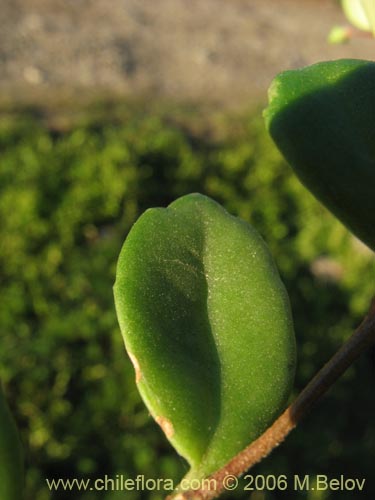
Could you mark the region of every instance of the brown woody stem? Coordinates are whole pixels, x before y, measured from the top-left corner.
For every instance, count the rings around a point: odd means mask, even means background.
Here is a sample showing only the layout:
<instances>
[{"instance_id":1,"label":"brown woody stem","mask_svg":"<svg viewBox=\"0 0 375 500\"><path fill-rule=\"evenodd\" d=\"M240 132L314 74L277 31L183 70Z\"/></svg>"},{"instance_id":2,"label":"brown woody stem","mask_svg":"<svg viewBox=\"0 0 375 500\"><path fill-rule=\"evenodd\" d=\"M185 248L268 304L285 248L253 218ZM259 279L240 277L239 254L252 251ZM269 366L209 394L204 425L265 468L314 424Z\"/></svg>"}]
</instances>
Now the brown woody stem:
<instances>
[{"instance_id":1,"label":"brown woody stem","mask_svg":"<svg viewBox=\"0 0 375 500\"><path fill-rule=\"evenodd\" d=\"M169 497L169 500L210 500L220 495L225 489L225 478L232 476L239 477L264 458L269 455L272 450L282 443L289 433L295 428L297 424L309 411L312 407L327 391L334 383L359 356L365 350L375 342L375 301L373 301L370 311L361 324L348 340L335 354L330 360L314 377L296 399L266 431L222 468L211 475L205 483L209 485L208 489L190 490L177 493ZM216 487L212 488L213 483Z\"/></svg>"}]
</instances>

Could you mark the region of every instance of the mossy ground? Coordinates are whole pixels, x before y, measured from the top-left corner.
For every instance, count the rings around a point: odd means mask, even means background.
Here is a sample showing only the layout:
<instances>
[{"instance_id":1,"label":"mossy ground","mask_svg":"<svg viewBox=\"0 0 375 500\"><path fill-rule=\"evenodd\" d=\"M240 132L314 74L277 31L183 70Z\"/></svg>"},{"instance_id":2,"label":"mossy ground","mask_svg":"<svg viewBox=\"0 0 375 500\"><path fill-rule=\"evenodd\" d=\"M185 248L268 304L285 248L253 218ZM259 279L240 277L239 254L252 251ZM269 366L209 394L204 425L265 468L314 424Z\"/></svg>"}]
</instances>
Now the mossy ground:
<instances>
[{"instance_id":1,"label":"mossy ground","mask_svg":"<svg viewBox=\"0 0 375 500\"><path fill-rule=\"evenodd\" d=\"M299 359L295 392L299 391L349 334L365 312L374 291L374 256L347 232L299 183L273 146L260 119L261 107L231 115L177 105L101 101L84 108L63 106L63 112L46 108L3 109L0 131L0 271L1 375L25 445L27 476L26 500L38 500L75 498L86 500L122 498L123 492L48 492L44 478L92 478L122 474L130 478L138 476L180 478L186 470L144 408L135 387L133 369L125 354L115 314L112 293L117 258L124 239L133 222L147 207L164 206L186 193L199 191L219 201L231 212L252 223L269 244L290 295L295 321ZM341 474L367 478L366 492L369 497L375 492L372 476L375 433L372 425L375 408L373 393L374 361L369 352L353 366L319 406L279 449L253 472L268 474L326 474L333 478ZM161 492L138 493L128 491L127 498L161 499ZM264 493L265 500L290 498L290 491ZM351 493L340 492L324 498L352 499ZM245 498L239 488L233 498Z\"/></svg>"}]
</instances>

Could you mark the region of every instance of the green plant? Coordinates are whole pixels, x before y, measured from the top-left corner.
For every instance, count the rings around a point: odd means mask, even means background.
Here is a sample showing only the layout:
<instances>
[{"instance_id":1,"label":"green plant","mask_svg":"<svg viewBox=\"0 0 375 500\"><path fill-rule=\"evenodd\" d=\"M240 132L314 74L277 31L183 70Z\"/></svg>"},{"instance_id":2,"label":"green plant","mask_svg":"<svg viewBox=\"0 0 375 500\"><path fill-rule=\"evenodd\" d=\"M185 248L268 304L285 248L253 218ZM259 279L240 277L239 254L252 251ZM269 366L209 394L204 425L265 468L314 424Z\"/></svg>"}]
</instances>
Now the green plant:
<instances>
[{"instance_id":1,"label":"green plant","mask_svg":"<svg viewBox=\"0 0 375 500\"><path fill-rule=\"evenodd\" d=\"M329 35L328 39L330 43L342 43L347 42L352 38L356 36L364 36L375 37L375 5L373 0L341 0L342 10L352 26L337 26L333 27Z\"/></svg>"},{"instance_id":2,"label":"green plant","mask_svg":"<svg viewBox=\"0 0 375 500\"><path fill-rule=\"evenodd\" d=\"M172 204L167 212L157 211L148 212L137 224L126 242L119 261L115 291L117 310L125 341L134 364L141 392L152 413L178 451L188 459L192 468L190 477L210 477L216 484L214 491L204 487L176 494L179 499L211 499L223 491L225 474L240 475L271 452L356 358L375 341L375 305L352 336L312 380L287 410L259 437L267 419L252 433L253 417L259 419L256 406L241 407L242 416L247 415L243 433L232 441L231 430L240 416L233 401L223 399L223 406L233 412L225 433L220 433L221 406L216 404L213 387L219 387L221 395L227 383L224 357L220 349L222 341L212 328L224 377L215 368L208 378L201 370L207 363L207 333L211 326L200 327L205 307L211 307L211 269L234 275L233 259L243 260L252 247L242 247L219 215L221 209L209 210L216 205L191 195ZM322 63L303 70L285 73L276 78L271 87L269 108L265 112L266 124L272 136L307 187L355 233L366 243L375 248L373 217L375 209L373 193L375 182L373 134L375 94L373 88L375 64L365 61L342 60L330 63ZM242 305L238 295L222 286L227 299L215 308L213 326L219 310L225 325L224 332L230 332L237 316L231 314L233 302L238 304L237 315ZM265 365L265 373L273 371L262 348L264 336L258 335L252 345ZM220 266L211 265L211 253L219 255L227 245L230 249L229 260L223 259ZM216 425L217 414L219 445L213 440L213 460L207 431ZM207 298L198 284L193 285L192 271L195 278L200 275L206 276ZM284 339L275 343L280 353L292 344L283 331ZM265 400L274 416L281 410L281 404L273 405L265 395ZM246 433L255 441L241 452ZM208 400L208 414L199 414L200 404ZM285 387L285 371L276 366L279 379ZM198 309L184 317L191 299ZM223 342L223 352L230 357L232 345ZM251 284L258 293L263 280L258 278ZM266 377L260 376L256 381L262 392ZM234 357L230 370L235 374L235 362L241 364L240 357ZM190 346L187 339L194 338L197 331L201 336ZM267 311L267 299L260 304L260 311ZM180 323L188 317L193 321L182 328ZM234 331L231 337L237 340L241 335ZM246 282L237 289L246 290ZM265 323L266 316L260 314L261 321ZM222 230L222 237L215 241Z\"/></svg>"},{"instance_id":3,"label":"green plant","mask_svg":"<svg viewBox=\"0 0 375 500\"><path fill-rule=\"evenodd\" d=\"M375 176L374 160L375 146L374 111L375 100L373 91L375 78L375 63L361 60L341 60L321 63L299 70L282 73L274 81L269 92L269 106L265 113L267 127L276 144L289 162L302 182L356 235L375 251L375 230L373 218L375 211L375 198L374 194Z\"/></svg>"},{"instance_id":4,"label":"green plant","mask_svg":"<svg viewBox=\"0 0 375 500\"><path fill-rule=\"evenodd\" d=\"M342 7L346 16L353 25L362 30L370 32L374 35L375 33L375 6L373 0L342 0Z\"/></svg>"},{"instance_id":5,"label":"green plant","mask_svg":"<svg viewBox=\"0 0 375 500\"><path fill-rule=\"evenodd\" d=\"M298 360L294 390L294 397L348 336L363 315L371 297L375 277L373 256L300 184L266 134L258 109L223 116L206 112L204 125L200 110L187 113L181 107L149 109L117 104L113 107L103 106L105 113L56 130L55 121L44 121L43 109L34 114L22 109L11 115L2 115L0 130L1 165L0 170L0 267L1 377L25 447L26 467L25 500L65 500L72 497L82 500L117 500L125 492L48 491L45 478L94 478L122 474L126 477L174 478L175 484L188 470L183 460L178 457L144 407L134 384L132 364L126 359L110 292L115 278L116 259L129 228L147 207L166 206L174 199L197 190L219 201L229 211L257 228L270 248L291 300L298 345ZM352 366L315 413L275 452L255 468L256 474L315 474L355 476L359 471L366 478L366 495L375 496L375 485L371 482L375 431L368 417L375 412L372 383L373 361L369 353ZM127 491L126 499L135 500L146 497L146 492ZM284 499L284 492L264 492L266 500ZM147 500L162 500L164 492L148 491ZM223 497L244 499L242 487ZM340 492L339 500L352 500L354 492ZM335 492L326 497L336 499Z\"/></svg>"},{"instance_id":6,"label":"green plant","mask_svg":"<svg viewBox=\"0 0 375 500\"><path fill-rule=\"evenodd\" d=\"M284 407L290 392L295 369L295 345L288 298L266 246L251 226L231 216L219 205L207 197L195 194L182 197L164 209L152 209L145 212L129 233L119 259L115 288L116 307L127 350L135 368L138 387L150 411L178 452L187 459L191 467L188 479L204 478L224 465L250 441L259 436L272 422Z\"/></svg>"}]
</instances>

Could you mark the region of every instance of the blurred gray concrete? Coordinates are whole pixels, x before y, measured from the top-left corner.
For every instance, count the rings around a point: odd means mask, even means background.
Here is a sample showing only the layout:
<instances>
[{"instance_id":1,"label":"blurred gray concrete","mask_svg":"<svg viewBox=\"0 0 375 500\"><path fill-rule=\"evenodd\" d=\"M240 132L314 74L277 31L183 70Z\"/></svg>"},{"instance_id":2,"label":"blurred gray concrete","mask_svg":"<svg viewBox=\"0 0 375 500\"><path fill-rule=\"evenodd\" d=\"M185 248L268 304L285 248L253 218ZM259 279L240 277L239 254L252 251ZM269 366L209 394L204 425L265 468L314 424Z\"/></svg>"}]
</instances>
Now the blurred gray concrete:
<instances>
[{"instance_id":1,"label":"blurred gray concrete","mask_svg":"<svg viewBox=\"0 0 375 500\"><path fill-rule=\"evenodd\" d=\"M73 88L82 91L104 90L132 96L146 94L185 100L214 100L237 104L252 96L264 93L274 75L284 69L297 67L321 60L348 57L373 58L375 54L375 41L359 39L343 46L329 46L326 40L330 28L345 21L337 2L332 0L66 0L0 0L0 89L2 94L25 95L29 92L44 92L66 88Z\"/></svg>"}]
</instances>

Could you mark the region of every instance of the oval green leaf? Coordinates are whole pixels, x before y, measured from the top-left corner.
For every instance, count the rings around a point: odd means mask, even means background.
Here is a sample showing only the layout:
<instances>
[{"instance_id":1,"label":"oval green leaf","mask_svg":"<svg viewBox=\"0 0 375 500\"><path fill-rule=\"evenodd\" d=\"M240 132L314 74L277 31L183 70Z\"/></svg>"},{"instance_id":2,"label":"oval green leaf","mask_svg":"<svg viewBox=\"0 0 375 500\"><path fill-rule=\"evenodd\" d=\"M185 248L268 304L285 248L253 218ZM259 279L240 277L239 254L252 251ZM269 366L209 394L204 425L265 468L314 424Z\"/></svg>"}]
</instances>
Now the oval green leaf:
<instances>
[{"instance_id":1,"label":"oval green leaf","mask_svg":"<svg viewBox=\"0 0 375 500\"><path fill-rule=\"evenodd\" d=\"M147 210L132 228L120 253L114 290L117 314L127 350L135 368L138 388L149 410L175 448L191 465L190 477L205 477L222 466L267 428L283 408L290 393L295 368L295 342L288 298L273 261L262 239L250 225L230 215L217 203L203 195L191 194L177 200L165 209L159 208Z\"/></svg>"},{"instance_id":2,"label":"oval green leaf","mask_svg":"<svg viewBox=\"0 0 375 500\"><path fill-rule=\"evenodd\" d=\"M20 500L24 497L22 493L23 487L23 463L21 446L15 423L5 400L0 383L0 496L1 500Z\"/></svg>"},{"instance_id":3,"label":"oval green leaf","mask_svg":"<svg viewBox=\"0 0 375 500\"><path fill-rule=\"evenodd\" d=\"M340 60L319 63L299 70L287 71L276 77L269 90L269 105L264 114L267 127L276 144L305 186L324 204L355 234L374 250L375 247L375 63L361 60Z\"/></svg>"}]
</instances>

